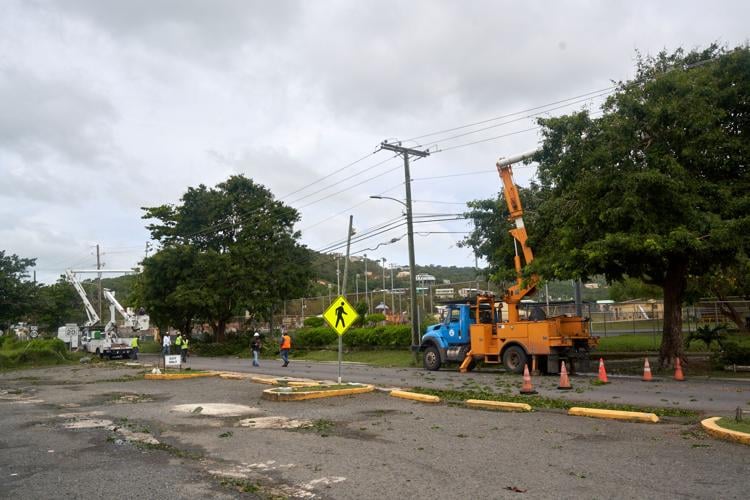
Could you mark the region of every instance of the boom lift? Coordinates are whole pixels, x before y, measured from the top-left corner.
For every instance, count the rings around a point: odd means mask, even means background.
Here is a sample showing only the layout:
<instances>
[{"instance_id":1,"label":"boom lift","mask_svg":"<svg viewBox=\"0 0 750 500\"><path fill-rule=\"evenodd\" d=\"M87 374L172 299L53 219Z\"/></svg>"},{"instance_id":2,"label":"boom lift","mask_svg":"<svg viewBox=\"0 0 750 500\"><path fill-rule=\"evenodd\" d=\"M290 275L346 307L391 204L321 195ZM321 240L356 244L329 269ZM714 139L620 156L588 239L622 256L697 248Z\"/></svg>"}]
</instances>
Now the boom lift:
<instances>
[{"instance_id":1,"label":"boom lift","mask_svg":"<svg viewBox=\"0 0 750 500\"><path fill-rule=\"evenodd\" d=\"M568 361L572 371L574 362L587 365L589 351L598 344L598 338L590 336L589 319L580 316L566 315L547 317L541 308L536 308L525 319L521 318L519 307L524 299L535 292L540 278L534 274L524 280L522 273L524 265L529 265L534 259L533 251L527 244L527 234L523 219L523 210L517 187L513 181L512 164L532 156L537 150L500 160L496 164L503 186L503 192L509 213L509 220L515 224L509 232L513 236L515 250L514 265L517 275L515 284L509 287L504 294L503 300L507 306L507 321L503 320L501 312L502 302L496 302L493 294L479 294L469 300L448 305L446 318L441 324L429 326L423 338L419 349L424 352L424 367L431 370L439 369L444 362L453 361L461 362L460 371L464 372L472 369L478 360L487 364L503 364L508 371L520 373L530 360L532 369L541 369L551 373L559 372L561 361Z\"/></svg>"},{"instance_id":2,"label":"boom lift","mask_svg":"<svg viewBox=\"0 0 750 500\"><path fill-rule=\"evenodd\" d=\"M77 349L80 345L87 351L103 357L129 357L132 351L129 338L119 338L116 331L115 310L119 311L125 319L125 324L135 330L143 329L143 325L147 330L149 320L148 316L138 316L124 309L114 297L113 291L105 290L105 296L110 303L111 320L106 326L103 333L90 330L100 323L100 318L90 301L76 273L99 272L133 272L114 270L90 270L66 270L65 275L67 281L71 283L81 299L88 318L80 327L76 324L72 323L58 328L57 337L70 345L71 349Z\"/></svg>"}]
</instances>

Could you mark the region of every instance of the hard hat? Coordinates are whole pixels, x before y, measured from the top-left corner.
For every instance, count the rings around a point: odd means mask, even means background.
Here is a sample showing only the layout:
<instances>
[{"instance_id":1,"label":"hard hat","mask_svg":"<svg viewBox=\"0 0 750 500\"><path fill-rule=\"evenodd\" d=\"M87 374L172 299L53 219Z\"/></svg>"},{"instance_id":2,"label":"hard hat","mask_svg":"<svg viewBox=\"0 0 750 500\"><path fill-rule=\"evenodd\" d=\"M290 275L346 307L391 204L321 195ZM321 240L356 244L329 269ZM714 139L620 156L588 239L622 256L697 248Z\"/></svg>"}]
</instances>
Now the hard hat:
<instances>
[{"instance_id":1,"label":"hard hat","mask_svg":"<svg viewBox=\"0 0 750 500\"><path fill-rule=\"evenodd\" d=\"M254 337L258 337L261 335L257 332L255 332L254 335Z\"/></svg>"}]
</instances>

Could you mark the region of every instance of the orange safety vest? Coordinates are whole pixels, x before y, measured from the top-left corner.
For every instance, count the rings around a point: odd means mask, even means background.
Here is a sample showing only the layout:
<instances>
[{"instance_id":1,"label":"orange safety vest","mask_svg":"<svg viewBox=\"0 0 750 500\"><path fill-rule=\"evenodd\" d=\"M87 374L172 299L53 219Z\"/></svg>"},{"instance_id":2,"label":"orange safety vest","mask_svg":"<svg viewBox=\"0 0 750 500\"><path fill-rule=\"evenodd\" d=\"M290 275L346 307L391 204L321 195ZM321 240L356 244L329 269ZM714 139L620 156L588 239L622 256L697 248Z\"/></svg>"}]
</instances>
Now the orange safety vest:
<instances>
[{"instance_id":1,"label":"orange safety vest","mask_svg":"<svg viewBox=\"0 0 750 500\"><path fill-rule=\"evenodd\" d=\"M291 338L290 336L285 334L282 337L281 349L290 349L291 347Z\"/></svg>"}]
</instances>

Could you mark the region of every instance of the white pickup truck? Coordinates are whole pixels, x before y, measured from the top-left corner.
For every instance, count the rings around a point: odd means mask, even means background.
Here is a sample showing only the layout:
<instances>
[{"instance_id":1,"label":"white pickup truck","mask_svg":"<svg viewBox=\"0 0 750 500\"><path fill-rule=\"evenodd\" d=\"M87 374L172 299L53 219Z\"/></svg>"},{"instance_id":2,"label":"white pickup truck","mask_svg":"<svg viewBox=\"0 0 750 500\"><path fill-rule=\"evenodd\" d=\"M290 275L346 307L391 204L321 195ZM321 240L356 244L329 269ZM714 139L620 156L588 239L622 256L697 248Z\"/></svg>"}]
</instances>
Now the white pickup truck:
<instances>
[{"instance_id":1,"label":"white pickup truck","mask_svg":"<svg viewBox=\"0 0 750 500\"><path fill-rule=\"evenodd\" d=\"M88 335L84 334L81 340L81 344L86 351L97 355L101 358L130 358L132 351L131 342L132 338L120 338L113 332L101 332L95 331Z\"/></svg>"}]
</instances>

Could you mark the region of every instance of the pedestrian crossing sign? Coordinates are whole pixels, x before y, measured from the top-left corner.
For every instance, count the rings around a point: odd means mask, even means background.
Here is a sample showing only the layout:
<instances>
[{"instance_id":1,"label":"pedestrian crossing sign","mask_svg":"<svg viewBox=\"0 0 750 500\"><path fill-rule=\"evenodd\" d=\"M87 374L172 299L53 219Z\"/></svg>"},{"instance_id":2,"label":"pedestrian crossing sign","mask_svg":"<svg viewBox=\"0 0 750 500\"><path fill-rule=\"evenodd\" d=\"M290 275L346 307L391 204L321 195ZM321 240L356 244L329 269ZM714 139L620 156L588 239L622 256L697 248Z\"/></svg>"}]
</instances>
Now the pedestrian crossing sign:
<instances>
[{"instance_id":1,"label":"pedestrian crossing sign","mask_svg":"<svg viewBox=\"0 0 750 500\"><path fill-rule=\"evenodd\" d=\"M356 320L359 316L355 309L349 303L344 296L340 296L335 300L334 300L324 313L323 316L326 321L339 335L343 335Z\"/></svg>"}]
</instances>

